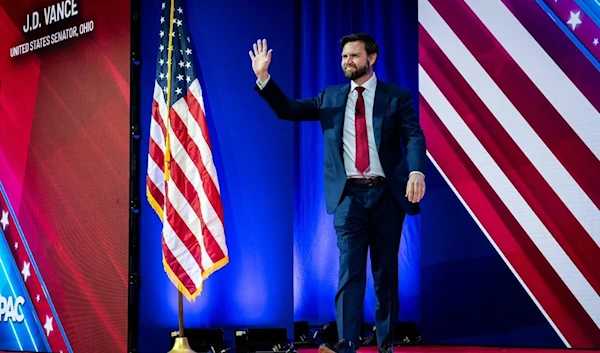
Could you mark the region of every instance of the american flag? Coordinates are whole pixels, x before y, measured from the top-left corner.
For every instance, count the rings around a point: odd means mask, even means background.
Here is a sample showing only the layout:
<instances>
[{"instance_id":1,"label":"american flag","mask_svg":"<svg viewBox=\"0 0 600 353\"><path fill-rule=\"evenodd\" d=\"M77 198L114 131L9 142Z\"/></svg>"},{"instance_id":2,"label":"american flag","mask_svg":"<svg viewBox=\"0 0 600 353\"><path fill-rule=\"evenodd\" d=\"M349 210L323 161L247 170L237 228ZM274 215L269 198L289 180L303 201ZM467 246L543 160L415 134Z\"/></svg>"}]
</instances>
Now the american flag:
<instances>
[{"instance_id":1,"label":"american flag","mask_svg":"<svg viewBox=\"0 0 600 353\"><path fill-rule=\"evenodd\" d=\"M428 138L428 155L478 225L566 346L582 348L600 348L600 184L597 177L600 172L600 71L599 19L591 8L600 4L597 0L419 0L419 78L421 122Z\"/></svg>"},{"instance_id":2,"label":"american flag","mask_svg":"<svg viewBox=\"0 0 600 353\"><path fill-rule=\"evenodd\" d=\"M194 66L194 55L185 22L184 10L179 0L163 1L159 38L158 55L150 131L147 178L147 199L162 221L162 249L164 269L175 286L191 301L201 293L204 280L214 272L228 263L228 252L224 229L223 211L217 174L213 159L201 88Z\"/></svg>"}]
</instances>

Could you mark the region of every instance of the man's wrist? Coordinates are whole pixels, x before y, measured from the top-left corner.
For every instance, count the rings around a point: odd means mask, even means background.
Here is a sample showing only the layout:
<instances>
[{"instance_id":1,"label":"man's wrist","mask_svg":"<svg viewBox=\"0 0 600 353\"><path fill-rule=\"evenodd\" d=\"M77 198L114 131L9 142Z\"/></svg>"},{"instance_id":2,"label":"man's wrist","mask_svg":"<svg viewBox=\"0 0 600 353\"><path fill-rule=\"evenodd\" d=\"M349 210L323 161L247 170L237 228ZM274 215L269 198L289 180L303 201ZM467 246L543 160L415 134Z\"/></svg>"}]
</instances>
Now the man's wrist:
<instances>
[{"instance_id":1,"label":"man's wrist","mask_svg":"<svg viewBox=\"0 0 600 353\"><path fill-rule=\"evenodd\" d=\"M265 82L269 77L270 76L268 72L263 72L265 73L259 73L261 74L257 75L258 82L261 84L264 84Z\"/></svg>"}]
</instances>

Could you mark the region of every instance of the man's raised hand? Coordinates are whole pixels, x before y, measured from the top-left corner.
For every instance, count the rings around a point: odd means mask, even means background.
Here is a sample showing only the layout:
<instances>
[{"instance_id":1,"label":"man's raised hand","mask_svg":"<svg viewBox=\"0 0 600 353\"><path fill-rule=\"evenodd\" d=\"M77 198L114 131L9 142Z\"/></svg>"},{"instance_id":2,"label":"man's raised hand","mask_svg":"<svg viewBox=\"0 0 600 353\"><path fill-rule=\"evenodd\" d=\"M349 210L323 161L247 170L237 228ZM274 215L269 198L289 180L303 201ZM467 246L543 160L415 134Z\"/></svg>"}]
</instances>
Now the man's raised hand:
<instances>
[{"instance_id":1,"label":"man's raised hand","mask_svg":"<svg viewBox=\"0 0 600 353\"><path fill-rule=\"evenodd\" d=\"M252 61L252 68L258 79L262 83L269 77L268 70L271 60L273 50L268 48L266 39L258 40L253 45L253 51L249 51L249 55Z\"/></svg>"}]
</instances>

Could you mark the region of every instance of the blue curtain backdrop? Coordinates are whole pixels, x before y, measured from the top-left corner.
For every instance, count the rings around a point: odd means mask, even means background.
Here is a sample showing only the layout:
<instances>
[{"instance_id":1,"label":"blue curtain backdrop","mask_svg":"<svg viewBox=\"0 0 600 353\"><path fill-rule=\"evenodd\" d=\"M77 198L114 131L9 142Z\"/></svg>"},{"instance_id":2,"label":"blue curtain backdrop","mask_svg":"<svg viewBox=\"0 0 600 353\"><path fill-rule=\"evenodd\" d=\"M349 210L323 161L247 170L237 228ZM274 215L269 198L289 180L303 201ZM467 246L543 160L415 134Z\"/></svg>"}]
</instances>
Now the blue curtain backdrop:
<instances>
[{"instance_id":1,"label":"blue curtain backdrop","mask_svg":"<svg viewBox=\"0 0 600 353\"><path fill-rule=\"evenodd\" d=\"M301 50L299 57L300 68L298 72L299 98L317 95L326 85L347 83L341 69L341 50L339 42L343 35L358 32L367 32L374 36L379 43L380 53L375 69L378 78L407 88L413 93L415 109L418 109L418 92L417 69L418 62L417 1L372 1L366 0L344 1L340 0L322 1L301 1L300 15L299 42ZM323 177L323 147L322 132L318 122L302 122L297 128L297 134L294 230L294 317L296 321L305 320L314 325L319 325L335 320L334 297L337 289L338 253L332 219L325 211ZM406 218L399 260L401 312L398 320L420 322L420 262L419 216ZM369 263L364 312L364 322L374 324L375 299ZM274 55L274 67L282 65Z\"/></svg>"}]
</instances>

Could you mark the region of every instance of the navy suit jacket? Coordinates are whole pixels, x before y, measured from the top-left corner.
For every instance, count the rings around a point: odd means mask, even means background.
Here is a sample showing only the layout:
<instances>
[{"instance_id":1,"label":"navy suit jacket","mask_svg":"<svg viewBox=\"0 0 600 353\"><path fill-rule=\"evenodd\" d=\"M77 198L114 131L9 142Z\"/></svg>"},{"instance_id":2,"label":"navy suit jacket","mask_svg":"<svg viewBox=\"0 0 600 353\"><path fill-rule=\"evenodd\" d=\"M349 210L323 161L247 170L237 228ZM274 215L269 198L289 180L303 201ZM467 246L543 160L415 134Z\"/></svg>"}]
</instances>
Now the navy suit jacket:
<instances>
[{"instance_id":1,"label":"navy suit jacket","mask_svg":"<svg viewBox=\"0 0 600 353\"><path fill-rule=\"evenodd\" d=\"M401 87L384 82L378 79L374 101L373 121L374 133L380 161L383 168L388 186L406 213L412 215L420 213L419 203L411 203L405 196L409 173L416 170L425 173L426 157L426 148L424 135L414 111L413 100L409 91ZM262 90L256 85L255 89L280 119L295 121L320 121L324 138L324 181L327 212L332 215L340 202L347 181L342 152L342 134L347 100L351 84L328 86L317 97L295 100L291 100L284 94L271 77Z\"/></svg>"}]
</instances>

